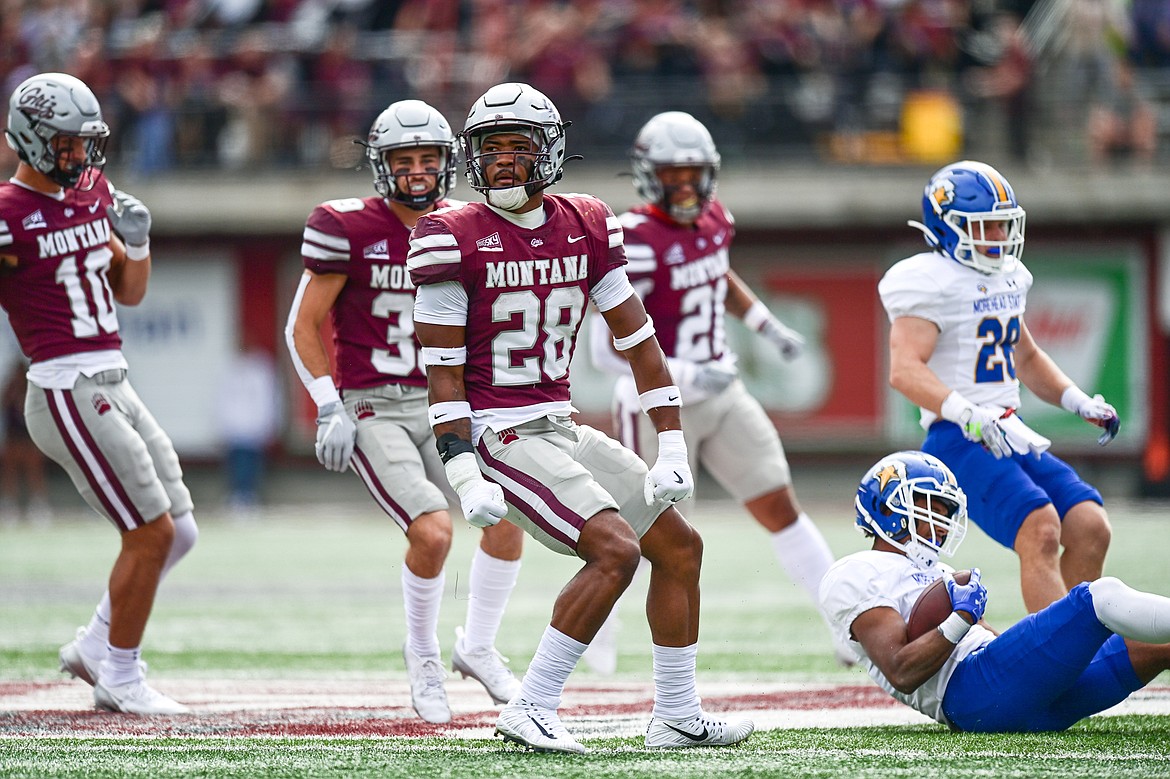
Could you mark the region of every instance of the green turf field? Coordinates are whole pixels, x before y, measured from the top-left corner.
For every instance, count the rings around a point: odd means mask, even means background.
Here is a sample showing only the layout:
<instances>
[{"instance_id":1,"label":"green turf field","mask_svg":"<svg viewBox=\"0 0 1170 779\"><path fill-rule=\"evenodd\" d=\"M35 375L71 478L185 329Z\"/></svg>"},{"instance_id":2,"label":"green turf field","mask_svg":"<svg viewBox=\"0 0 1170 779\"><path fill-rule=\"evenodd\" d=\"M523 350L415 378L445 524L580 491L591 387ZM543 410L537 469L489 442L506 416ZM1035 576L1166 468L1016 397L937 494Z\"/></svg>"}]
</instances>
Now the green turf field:
<instances>
[{"instance_id":1,"label":"green turf field","mask_svg":"<svg viewBox=\"0 0 1170 779\"><path fill-rule=\"evenodd\" d=\"M401 701L406 684L400 652L403 620L399 576L404 543L398 531L363 505L350 502L338 509L303 505L270 512L250 523L234 522L212 510L201 515L201 542L164 585L147 636L145 652L156 687L183 691L197 713L162 725L89 712L88 687L56 674L56 650L88 618L117 549L116 534L99 520L68 516L48 528L0 527L0 690L16 691L0 698L0 777L474 777L907 776L1170 777L1170 715L1143 713L1093 718L1067 733L1029 736L956 736L933 724L864 722L841 728L847 710L805 711L791 728L775 717L741 747L665 754L645 751L632 727L645 720L649 702L635 695L620 707L626 724L606 725L607 685L634 687L649 681L649 637L639 604L646 582L639 577L621 609L619 674L610 680L579 669L565 698L589 695L588 716L564 716L592 752L583 757L522 754L490 738L493 715L470 682L449 680L448 691L466 690L465 729L446 736L421 727L414 736L399 735L414 713L392 706L379 708L380 696ZM699 692L717 705L736 700L721 693L738 685L749 691L777 685L843 685L874 692L864 673L834 666L826 631L806 597L781 574L763 531L731 504L707 503L692 514L706 541ZM521 671L547 622L553 596L575 569L574 562L531 544L497 645ZM1156 507L1113 504L1115 539L1108 570L1136 587L1170 593L1160 542L1166 515ZM989 622L1004 626L1022 615L1014 558L973 527L954 565L982 567L990 593ZM479 533L459 523L449 569L440 633L446 655L464 611L466 571ZM840 499L808 505L837 555L863 548L863 539L852 530L851 492ZM299 709L266 706L264 689L348 694L335 711L314 700ZM903 707L888 706L878 713L901 716ZM233 699L235 685L256 697Z\"/></svg>"}]
</instances>

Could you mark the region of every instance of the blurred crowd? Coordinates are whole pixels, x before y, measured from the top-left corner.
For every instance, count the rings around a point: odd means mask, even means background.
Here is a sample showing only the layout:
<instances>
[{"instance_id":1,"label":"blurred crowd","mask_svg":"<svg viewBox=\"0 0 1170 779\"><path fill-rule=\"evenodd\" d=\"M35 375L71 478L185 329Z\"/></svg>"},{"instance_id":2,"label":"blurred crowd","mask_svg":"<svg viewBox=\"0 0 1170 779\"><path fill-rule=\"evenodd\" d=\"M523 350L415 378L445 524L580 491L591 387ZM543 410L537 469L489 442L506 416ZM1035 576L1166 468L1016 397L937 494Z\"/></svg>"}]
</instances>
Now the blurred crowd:
<instances>
[{"instance_id":1,"label":"blurred crowd","mask_svg":"<svg viewBox=\"0 0 1170 779\"><path fill-rule=\"evenodd\" d=\"M473 99L499 80L525 80L548 94L573 124L573 151L605 157L620 156L647 115L669 108L689 110L711 127L725 155L805 156L827 137L861 139L923 123L930 129L953 123L966 144L984 132L999 133L1003 147L1020 160L1030 157L1037 123L1067 128L1069 105L1086 130L1079 148L1094 160L1105 161L1118 149L1140 159L1157 134L1157 88L1170 89L1170 3L1165 0L40 0L0 0L0 68L6 95L23 78L38 71L63 70L86 80L100 96L114 131L113 158L143 176L175 168L355 165L360 151L352 144L386 103L408 96L426 100L442 110L457 128ZM841 155L873 153L874 145L832 147ZM1068 106L1044 104L1052 94L1065 95ZM1058 78L1055 92L1037 81Z\"/></svg>"}]
</instances>

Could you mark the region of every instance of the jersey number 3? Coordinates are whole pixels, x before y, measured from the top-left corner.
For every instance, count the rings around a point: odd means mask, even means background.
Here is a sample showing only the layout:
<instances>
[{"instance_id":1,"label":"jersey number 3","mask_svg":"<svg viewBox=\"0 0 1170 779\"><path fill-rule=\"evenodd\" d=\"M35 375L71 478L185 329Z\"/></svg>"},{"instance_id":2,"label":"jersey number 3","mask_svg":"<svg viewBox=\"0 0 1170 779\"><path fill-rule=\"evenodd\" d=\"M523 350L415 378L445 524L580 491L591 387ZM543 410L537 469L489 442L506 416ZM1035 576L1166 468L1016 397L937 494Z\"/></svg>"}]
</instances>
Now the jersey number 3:
<instances>
[{"instance_id":1,"label":"jersey number 3","mask_svg":"<svg viewBox=\"0 0 1170 779\"><path fill-rule=\"evenodd\" d=\"M978 324L977 335L982 344L978 354L975 370L975 383L1002 383L1008 380L1015 380L1014 349L1020 338L1020 323L1018 317L1013 316L1004 323L997 318L986 318Z\"/></svg>"}]
</instances>

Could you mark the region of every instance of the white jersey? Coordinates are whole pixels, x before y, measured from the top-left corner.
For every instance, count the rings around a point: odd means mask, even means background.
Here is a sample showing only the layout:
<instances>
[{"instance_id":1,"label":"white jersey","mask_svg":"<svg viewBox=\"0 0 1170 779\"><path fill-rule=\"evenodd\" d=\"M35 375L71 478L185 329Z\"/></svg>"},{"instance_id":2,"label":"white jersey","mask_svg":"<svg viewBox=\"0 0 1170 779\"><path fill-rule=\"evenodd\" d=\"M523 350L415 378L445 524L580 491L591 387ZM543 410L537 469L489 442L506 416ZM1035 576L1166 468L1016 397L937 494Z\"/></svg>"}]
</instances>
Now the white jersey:
<instances>
[{"instance_id":1,"label":"white jersey","mask_svg":"<svg viewBox=\"0 0 1170 779\"><path fill-rule=\"evenodd\" d=\"M879 284L879 294L891 322L900 317L918 317L934 323L939 329L938 342L927 364L943 383L975 404L1018 408L1020 401L1019 384L1014 365L1014 348L1020 336L1027 295L1034 278L1021 262L1011 273L986 275L935 252L923 252L899 262L889 269ZM921 408L921 425L927 429L937 418L933 412Z\"/></svg>"},{"instance_id":2,"label":"white jersey","mask_svg":"<svg viewBox=\"0 0 1170 779\"><path fill-rule=\"evenodd\" d=\"M955 668L960 661L992 640L995 634L980 625L974 625L957 645L949 658L938 672L908 695L897 691L868 656L860 643L854 640L851 634L852 624L861 614L874 608L887 607L896 610L906 621L918 598L926 587L952 568L940 562L930 570L919 569L906 555L884 551L867 550L846 556L833 564L822 579L819 592L819 603L838 643L847 643L855 652L871 678L891 696L942 724L948 724L942 711L942 702L947 684Z\"/></svg>"}]
</instances>

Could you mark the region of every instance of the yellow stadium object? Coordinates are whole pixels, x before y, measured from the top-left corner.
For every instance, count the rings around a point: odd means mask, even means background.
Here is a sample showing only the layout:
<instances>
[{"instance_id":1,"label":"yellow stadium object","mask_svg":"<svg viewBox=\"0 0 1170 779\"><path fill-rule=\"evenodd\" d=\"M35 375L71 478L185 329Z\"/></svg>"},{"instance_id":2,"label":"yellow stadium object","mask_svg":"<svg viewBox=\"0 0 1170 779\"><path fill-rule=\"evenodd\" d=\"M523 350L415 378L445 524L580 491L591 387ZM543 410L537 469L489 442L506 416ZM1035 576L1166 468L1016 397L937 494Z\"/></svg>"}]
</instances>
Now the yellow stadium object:
<instances>
[{"instance_id":1,"label":"yellow stadium object","mask_svg":"<svg viewBox=\"0 0 1170 779\"><path fill-rule=\"evenodd\" d=\"M923 90L909 93L903 103L901 119L901 143L903 154L910 160L927 163L944 163L960 156L962 145L962 117L958 102L951 94L940 90Z\"/></svg>"}]
</instances>

